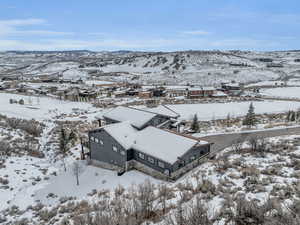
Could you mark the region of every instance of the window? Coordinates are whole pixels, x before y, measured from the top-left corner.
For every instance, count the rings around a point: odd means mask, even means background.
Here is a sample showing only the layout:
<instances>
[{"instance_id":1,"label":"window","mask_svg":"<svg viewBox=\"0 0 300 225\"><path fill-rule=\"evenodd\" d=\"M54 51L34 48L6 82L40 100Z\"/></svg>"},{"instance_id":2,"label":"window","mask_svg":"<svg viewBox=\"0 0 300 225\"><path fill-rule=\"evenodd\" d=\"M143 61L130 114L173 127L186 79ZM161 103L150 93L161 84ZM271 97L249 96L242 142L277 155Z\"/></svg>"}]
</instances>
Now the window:
<instances>
[{"instance_id":1,"label":"window","mask_svg":"<svg viewBox=\"0 0 300 225\"><path fill-rule=\"evenodd\" d=\"M148 157L148 161L153 164L154 164L154 158L150 157Z\"/></svg>"},{"instance_id":2,"label":"window","mask_svg":"<svg viewBox=\"0 0 300 225\"><path fill-rule=\"evenodd\" d=\"M90 140L94 142L95 140L93 136L92 137L91 135Z\"/></svg>"},{"instance_id":3,"label":"window","mask_svg":"<svg viewBox=\"0 0 300 225\"><path fill-rule=\"evenodd\" d=\"M163 162L159 161L158 162L158 166L162 168L165 168L165 164Z\"/></svg>"},{"instance_id":4,"label":"window","mask_svg":"<svg viewBox=\"0 0 300 225\"><path fill-rule=\"evenodd\" d=\"M118 150L116 146L114 146L112 147L113 151L117 152Z\"/></svg>"},{"instance_id":5,"label":"window","mask_svg":"<svg viewBox=\"0 0 300 225\"><path fill-rule=\"evenodd\" d=\"M141 153L138 154L139 158L144 159L145 159L145 155Z\"/></svg>"},{"instance_id":6,"label":"window","mask_svg":"<svg viewBox=\"0 0 300 225\"><path fill-rule=\"evenodd\" d=\"M191 156L190 158L190 162L194 161L196 157L195 156Z\"/></svg>"},{"instance_id":7,"label":"window","mask_svg":"<svg viewBox=\"0 0 300 225\"><path fill-rule=\"evenodd\" d=\"M99 143L99 139L98 138L94 138L96 143Z\"/></svg>"},{"instance_id":8,"label":"window","mask_svg":"<svg viewBox=\"0 0 300 225\"><path fill-rule=\"evenodd\" d=\"M99 142L102 146L104 144L102 140L99 140Z\"/></svg>"},{"instance_id":9,"label":"window","mask_svg":"<svg viewBox=\"0 0 300 225\"><path fill-rule=\"evenodd\" d=\"M120 154L124 156L125 155L125 151L123 149L120 153L122 153Z\"/></svg>"}]
</instances>

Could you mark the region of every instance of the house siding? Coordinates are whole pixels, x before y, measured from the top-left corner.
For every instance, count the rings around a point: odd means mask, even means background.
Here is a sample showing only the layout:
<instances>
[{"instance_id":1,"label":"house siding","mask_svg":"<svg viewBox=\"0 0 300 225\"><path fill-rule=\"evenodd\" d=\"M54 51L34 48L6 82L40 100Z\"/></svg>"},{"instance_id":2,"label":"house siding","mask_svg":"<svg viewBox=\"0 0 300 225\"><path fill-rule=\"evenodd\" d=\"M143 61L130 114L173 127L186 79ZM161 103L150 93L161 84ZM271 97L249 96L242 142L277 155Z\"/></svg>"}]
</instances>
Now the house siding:
<instances>
[{"instance_id":1,"label":"house siding","mask_svg":"<svg viewBox=\"0 0 300 225\"><path fill-rule=\"evenodd\" d=\"M184 163L182 167L182 162L180 161L179 160L174 163L172 167L172 171L175 171L183 167L192 162L191 157L194 156L194 160L195 160L206 154L210 152L210 144L206 145L204 145L196 146L191 149L184 154L184 155L180 157Z\"/></svg>"},{"instance_id":2,"label":"house siding","mask_svg":"<svg viewBox=\"0 0 300 225\"><path fill-rule=\"evenodd\" d=\"M172 165L162 160L155 158L155 156L149 155L139 151L135 150L133 150L133 154L134 158L133 159L145 165L162 173L165 173L165 170L168 169L171 174L172 171ZM164 168L160 167L158 164L158 162L160 162L164 163ZM143 159L139 157L139 153L142 153L145 157L145 159ZM149 161L149 157L153 158L154 159L154 163L152 163Z\"/></svg>"},{"instance_id":3,"label":"house siding","mask_svg":"<svg viewBox=\"0 0 300 225\"><path fill-rule=\"evenodd\" d=\"M100 161L111 164L116 165L120 167L125 167L125 165L127 158L127 154L125 149L112 137L104 130L99 130L95 131L89 132L89 138L91 155L91 159ZM97 143L91 140L91 136L97 138L103 142L103 146L101 143ZM113 146L117 147L117 152L113 151ZM125 155L121 155L121 151L125 151Z\"/></svg>"}]
</instances>

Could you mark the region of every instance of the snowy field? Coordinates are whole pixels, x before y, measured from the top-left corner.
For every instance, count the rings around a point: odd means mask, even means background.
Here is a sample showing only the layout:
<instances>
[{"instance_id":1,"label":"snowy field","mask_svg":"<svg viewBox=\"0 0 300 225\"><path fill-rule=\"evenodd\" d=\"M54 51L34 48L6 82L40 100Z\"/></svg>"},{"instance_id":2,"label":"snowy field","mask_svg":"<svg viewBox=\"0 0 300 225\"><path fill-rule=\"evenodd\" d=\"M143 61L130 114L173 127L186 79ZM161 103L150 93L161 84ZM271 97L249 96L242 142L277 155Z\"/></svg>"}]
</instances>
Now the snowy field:
<instances>
[{"instance_id":1,"label":"snowy field","mask_svg":"<svg viewBox=\"0 0 300 225\"><path fill-rule=\"evenodd\" d=\"M181 115L181 119L190 120L196 113L199 120L205 121L215 119L221 119L226 118L228 114L232 117L244 116L247 112L250 104L250 102L232 102L230 103L218 103L196 104L190 104L168 105L169 109L170 108ZM300 102L286 101L263 101L259 102L253 102L254 107L257 114L270 113L278 113L285 112L289 110L297 110L300 106Z\"/></svg>"},{"instance_id":2,"label":"snowy field","mask_svg":"<svg viewBox=\"0 0 300 225\"><path fill-rule=\"evenodd\" d=\"M262 94L268 96L276 97L287 98L300 98L300 87L281 87L283 88L278 88L266 89L262 91Z\"/></svg>"},{"instance_id":3,"label":"snowy field","mask_svg":"<svg viewBox=\"0 0 300 225\"><path fill-rule=\"evenodd\" d=\"M0 93L0 103L1 107L0 110L0 114L5 115L11 117L26 119L35 119L40 121L58 117L64 114L68 115L72 113L74 117L79 114L83 112L92 112L96 110L91 104L87 103L79 102L63 101L47 97L32 97L14 94L4 93ZM9 99L13 99L18 101L21 99L23 99L25 103L24 105L16 104L10 104Z\"/></svg>"}]
</instances>

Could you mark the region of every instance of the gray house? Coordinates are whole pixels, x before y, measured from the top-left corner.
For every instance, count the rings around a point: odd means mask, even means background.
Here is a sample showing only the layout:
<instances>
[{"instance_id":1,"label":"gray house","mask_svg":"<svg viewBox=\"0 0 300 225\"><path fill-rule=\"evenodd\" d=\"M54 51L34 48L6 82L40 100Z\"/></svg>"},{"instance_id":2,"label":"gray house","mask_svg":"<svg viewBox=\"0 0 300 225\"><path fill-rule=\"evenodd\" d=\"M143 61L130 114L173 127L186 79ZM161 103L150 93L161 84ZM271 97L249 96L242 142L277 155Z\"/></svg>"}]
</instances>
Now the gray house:
<instances>
[{"instance_id":1,"label":"gray house","mask_svg":"<svg viewBox=\"0 0 300 225\"><path fill-rule=\"evenodd\" d=\"M201 163L210 154L210 143L200 140L190 136L186 136L166 129L159 128L161 124L164 124L172 118L165 115L148 112L142 110L138 112L117 107L118 112L128 113L120 115L114 112L103 117L107 120L112 122L109 124L89 132L90 162L95 165L110 169L114 169L125 172L132 169L136 169L155 177L168 180L174 180ZM132 113L135 115L127 115Z\"/></svg>"}]
</instances>

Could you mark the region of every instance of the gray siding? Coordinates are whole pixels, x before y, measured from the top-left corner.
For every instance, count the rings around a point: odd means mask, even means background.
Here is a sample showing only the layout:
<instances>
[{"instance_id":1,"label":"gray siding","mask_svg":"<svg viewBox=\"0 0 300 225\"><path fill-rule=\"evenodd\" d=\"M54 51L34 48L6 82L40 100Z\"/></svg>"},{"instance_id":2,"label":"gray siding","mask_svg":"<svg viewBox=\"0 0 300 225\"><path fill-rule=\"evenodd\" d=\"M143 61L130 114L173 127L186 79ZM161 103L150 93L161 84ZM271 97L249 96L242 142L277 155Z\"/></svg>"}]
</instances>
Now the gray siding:
<instances>
[{"instance_id":1,"label":"gray siding","mask_svg":"<svg viewBox=\"0 0 300 225\"><path fill-rule=\"evenodd\" d=\"M113 120L109 118L103 117L106 123L107 124L111 124L121 122L119 121Z\"/></svg>"},{"instance_id":2,"label":"gray siding","mask_svg":"<svg viewBox=\"0 0 300 225\"><path fill-rule=\"evenodd\" d=\"M90 149L91 153L91 159L100 161L115 165L122 167L125 167L125 163L127 159L127 154L125 149L113 138L106 132L103 130L95 130L97 131L93 131L89 132ZM101 143L97 143L93 141L91 141L91 137L95 137L102 141L103 145ZM117 152L113 151L113 146L117 147ZM125 155L121 155L121 151L125 151Z\"/></svg>"},{"instance_id":3,"label":"gray siding","mask_svg":"<svg viewBox=\"0 0 300 225\"><path fill-rule=\"evenodd\" d=\"M199 158L209 152L210 152L210 144L206 145L202 145L194 147L188 151L182 156L179 158L182 159L184 162L182 166L182 162L178 161L175 162L172 167L173 171L175 171L179 169L193 161L191 158L194 157L194 160Z\"/></svg>"},{"instance_id":4,"label":"gray siding","mask_svg":"<svg viewBox=\"0 0 300 225\"><path fill-rule=\"evenodd\" d=\"M134 160L135 160L145 165L162 173L164 173L167 168L170 171L168 172L172 172L172 165L162 160L155 158L154 156L148 155L142 152L135 150L133 150L133 154ZM139 157L139 153L142 153L145 157L145 159L143 159ZM164 164L164 168L163 168L158 165L160 161L161 162ZM149 161L149 157L150 157L155 160L154 161L153 163Z\"/></svg>"}]
</instances>

